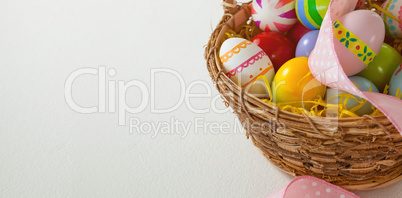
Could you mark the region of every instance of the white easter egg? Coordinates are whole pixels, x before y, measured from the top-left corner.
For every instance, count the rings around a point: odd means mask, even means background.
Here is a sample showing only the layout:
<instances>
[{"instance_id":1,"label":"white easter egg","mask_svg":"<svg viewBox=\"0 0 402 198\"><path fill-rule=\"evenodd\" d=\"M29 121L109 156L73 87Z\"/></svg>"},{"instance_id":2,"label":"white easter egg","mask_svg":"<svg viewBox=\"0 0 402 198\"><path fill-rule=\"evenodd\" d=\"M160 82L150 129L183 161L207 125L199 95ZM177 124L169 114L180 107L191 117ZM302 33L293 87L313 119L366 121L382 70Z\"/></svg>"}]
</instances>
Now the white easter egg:
<instances>
[{"instance_id":1,"label":"white easter egg","mask_svg":"<svg viewBox=\"0 0 402 198\"><path fill-rule=\"evenodd\" d=\"M271 60L268 56L260 47L248 40L241 38L228 38L222 45L220 49L219 55L225 74L233 81L250 93L261 98L270 98L269 93L267 88L271 83L275 73Z\"/></svg>"}]
</instances>

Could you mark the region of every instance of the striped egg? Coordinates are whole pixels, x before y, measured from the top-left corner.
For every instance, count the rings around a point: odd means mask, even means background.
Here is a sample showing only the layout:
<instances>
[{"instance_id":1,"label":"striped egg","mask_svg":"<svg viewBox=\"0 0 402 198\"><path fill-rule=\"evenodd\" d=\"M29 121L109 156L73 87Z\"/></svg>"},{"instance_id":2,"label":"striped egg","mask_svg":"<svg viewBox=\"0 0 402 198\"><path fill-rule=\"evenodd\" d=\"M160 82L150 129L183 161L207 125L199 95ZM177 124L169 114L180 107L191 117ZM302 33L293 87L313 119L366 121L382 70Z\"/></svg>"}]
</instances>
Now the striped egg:
<instances>
[{"instance_id":1,"label":"striped egg","mask_svg":"<svg viewBox=\"0 0 402 198\"><path fill-rule=\"evenodd\" d=\"M382 12L381 11L381 16L384 22L387 36L391 37L392 38L397 38L401 39L402 37L402 23L399 22L391 18L386 14ZM382 8L397 18L401 21L402 21L402 1L392 0L388 0L383 3Z\"/></svg>"},{"instance_id":2,"label":"striped egg","mask_svg":"<svg viewBox=\"0 0 402 198\"><path fill-rule=\"evenodd\" d=\"M251 7L252 13L252 17L257 26L262 30L268 32L285 32L291 29L295 25L297 21L297 17L295 11L295 0L254 0Z\"/></svg>"},{"instance_id":3,"label":"striped egg","mask_svg":"<svg viewBox=\"0 0 402 198\"><path fill-rule=\"evenodd\" d=\"M271 61L267 54L258 46L250 41L242 38L228 38L222 45L220 49L219 55L225 74L233 81L250 93L261 98L270 98L267 86L269 86L274 76L274 69Z\"/></svg>"},{"instance_id":4,"label":"striped egg","mask_svg":"<svg viewBox=\"0 0 402 198\"><path fill-rule=\"evenodd\" d=\"M331 0L296 0L296 13L299 20L302 24L308 28L313 30L317 30L320 29L324 17L327 11L329 4Z\"/></svg>"}]
</instances>

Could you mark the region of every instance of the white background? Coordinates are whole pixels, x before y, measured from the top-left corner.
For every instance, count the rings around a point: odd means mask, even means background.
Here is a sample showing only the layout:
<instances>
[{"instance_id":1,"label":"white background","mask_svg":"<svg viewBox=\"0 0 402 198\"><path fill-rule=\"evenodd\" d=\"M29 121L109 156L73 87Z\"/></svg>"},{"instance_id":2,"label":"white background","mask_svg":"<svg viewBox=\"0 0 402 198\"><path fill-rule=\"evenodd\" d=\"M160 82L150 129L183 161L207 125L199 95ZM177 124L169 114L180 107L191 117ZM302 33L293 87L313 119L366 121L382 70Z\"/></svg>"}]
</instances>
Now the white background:
<instances>
[{"instance_id":1,"label":"white background","mask_svg":"<svg viewBox=\"0 0 402 198\"><path fill-rule=\"evenodd\" d=\"M181 74L187 87L192 81L199 80L209 83L212 91L212 97L191 100L192 107L200 109L210 108L213 104L220 109L224 107L220 100L211 105L212 98L218 94L210 80L203 56L204 48L214 27L222 14L219 0L188 1L184 0L167 1L89 0L38 0L34 1L2 0L0 4L0 79L1 83L0 156L0 197L265 197L291 181L291 177L284 174L270 164L245 136L242 131L234 128L236 117L231 113L194 113L183 102L177 110L162 114L152 113L150 102L142 113L126 114L127 118L140 118L142 123L166 123L173 119L192 126L186 135L181 129L172 128L163 134L155 134L155 130L149 131L134 131L130 134L130 125L118 126L118 112L83 114L71 109L66 103L64 88L68 76L77 69L104 67L117 70L116 76L107 78L108 82L140 80L150 89L151 69L160 68L170 68ZM156 108L172 107L179 100L181 91L179 81L174 75L158 74L155 81ZM98 88L97 75L83 75L75 80L72 93L75 101L82 106L97 106ZM380 190L357 193L363 197L398 197L402 182ZM203 127L194 127L195 118L203 119L204 123L228 123L232 128L222 132ZM138 106L143 98L138 88L130 88L125 97L130 106ZM206 88L195 86L191 93L206 93Z\"/></svg>"}]
</instances>

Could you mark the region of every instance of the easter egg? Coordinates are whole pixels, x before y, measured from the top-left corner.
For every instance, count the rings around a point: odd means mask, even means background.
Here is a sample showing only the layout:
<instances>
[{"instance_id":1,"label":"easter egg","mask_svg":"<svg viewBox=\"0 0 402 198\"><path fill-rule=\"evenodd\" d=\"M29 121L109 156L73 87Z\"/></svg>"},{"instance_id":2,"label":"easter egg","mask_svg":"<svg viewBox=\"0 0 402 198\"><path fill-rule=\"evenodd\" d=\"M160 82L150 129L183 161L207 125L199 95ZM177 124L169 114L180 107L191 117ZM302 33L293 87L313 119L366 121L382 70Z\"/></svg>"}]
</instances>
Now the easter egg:
<instances>
[{"instance_id":1,"label":"easter egg","mask_svg":"<svg viewBox=\"0 0 402 198\"><path fill-rule=\"evenodd\" d=\"M366 100L357 96L354 96L346 92L343 92L346 94L342 94L342 92L331 88L327 88L327 92L326 95L327 99L327 103L332 104L338 104L342 105L343 104L345 105L347 110L352 110L352 112L359 116L362 116L366 114L371 114L373 111L371 103L370 103ZM365 78L358 76L352 76L348 78L357 86L359 90L364 91L378 92L378 90L375 85ZM364 103L364 105L359 108L358 106L362 104Z\"/></svg>"},{"instance_id":2,"label":"easter egg","mask_svg":"<svg viewBox=\"0 0 402 198\"><path fill-rule=\"evenodd\" d=\"M402 81L402 65L399 65L395 71L394 72L390 81L389 85L390 85L388 94L396 97L400 99L401 99Z\"/></svg>"},{"instance_id":3,"label":"easter egg","mask_svg":"<svg viewBox=\"0 0 402 198\"><path fill-rule=\"evenodd\" d=\"M388 36L392 38L397 38L401 39L402 37L402 23L395 20L390 17L385 13L381 11L381 16L385 25L387 37ZM387 11L395 17L401 21L402 21L402 1L390 0L388 0L383 3L382 8Z\"/></svg>"},{"instance_id":4,"label":"easter egg","mask_svg":"<svg viewBox=\"0 0 402 198\"><path fill-rule=\"evenodd\" d=\"M313 30L317 30L320 29L322 23L325 15L326 13L331 0L296 0L296 13L299 20L302 24L308 28Z\"/></svg>"},{"instance_id":5,"label":"easter egg","mask_svg":"<svg viewBox=\"0 0 402 198\"><path fill-rule=\"evenodd\" d=\"M252 42L242 38L230 38L225 40L220 49L219 55L224 70L226 75L233 81L250 93L257 97L261 97L266 98L270 97L268 93L267 86L265 80L270 84L274 76L274 70L273 65L269 57L262 49Z\"/></svg>"},{"instance_id":6,"label":"easter egg","mask_svg":"<svg viewBox=\"0 0 402 198\"><path fill-rule=\"evenodd\" d=\"M341 65L346 75L351 76L357 74L369 65L374 60L384 41L385 34L384 25L380 16L374 12L366 10L358 10L346 14L334 22L333 26L334 38L334 46Z\"/></svg>"},{"instance_id":7,"label":"easter egg","mask_svg":"<svg viewBox=\"0 0 402 198\"><path fill-rule=\"evenodd\" d=\"M295 4L294 0L254 0L251 7L252 15L253 20L260 29L267 32L285 32L292 28L297 21L295 10Z\"/></svg>"},{"instance_id":8,"label":"easter egg","mask_svg":"<svg viewBox=\"0 0 402 198\"><path fill-rule=\"evenodd\" d=\"M385 43L384 43L381 48L375 60L368 65L364 70L357 74L357 75L365 78L371 81L378 89L382 93L385 87L389 82L395 69L402 63L402 56L391 46Z\"/></svg>"},{"instance_id":9,"label":"easter egg","mask_svg":"<svg viewBox=\"0 0 402 198\"><path fill-rule=\"evenodd\" d=\"M302 37L297 45L296 52L296 57L309 57L310 54L313 50L316 44L319 33L319 30L316 30L309 32Z\"/></svg>"},{"instance_id":10,"label":"easter egg","mask_svg":"<svg viewBox=\"0 0 402 198\"><path fill-rule=\"evenodd\" d=\"M314 77L310 72L308 64L308 58L304 57L298 57L290 60L283 65L276 74L272 83L273 102L277 103L296 102L301 102L299 106L303 106L308 110L312 105L304 101L311 101L319 98L319 97L323 98L326 90L326 87L317 80ZM292 105L297 107L299 105Z\"/></svg>"},{"instance_id":11,"label":"easter egg","mask_svg":"<svg viewBox=\"0 0 402 198\"><path fill-rule=\"evenodd\" d=\"M259 34L252 39L252 42L259 46L269 57L273 64L275 71L279 71L278 70L284 63L293 58L294 58L295 52L296 47L295 44L282 34L274 32L264 32L260 34Z\"/></svg>"},{"instance_id":12,"label":"easter egg","mask_svg":"<svg viewBox=\"0 0 402 198\"><path fill-rule=\"evenodd\" d=\"M298 21L297 21L296 25L291 29L288 31L287 36L288 38L296 44L297 44L302 37L307 33L311 31L313 31L312 30L306 27Z\"/></svg>"},{"instance_id":13,"label":"easter egg","mask_svg":"<svg viewBox=\"0 0 402 198\"><path fill-rule=\"evenodd\" d=\"M355 7L356 11L358 9L363 9L365 5L366 1L367 0L358 0L357 4L356 5L356 9Z\"/></svg>"}]
</instances>

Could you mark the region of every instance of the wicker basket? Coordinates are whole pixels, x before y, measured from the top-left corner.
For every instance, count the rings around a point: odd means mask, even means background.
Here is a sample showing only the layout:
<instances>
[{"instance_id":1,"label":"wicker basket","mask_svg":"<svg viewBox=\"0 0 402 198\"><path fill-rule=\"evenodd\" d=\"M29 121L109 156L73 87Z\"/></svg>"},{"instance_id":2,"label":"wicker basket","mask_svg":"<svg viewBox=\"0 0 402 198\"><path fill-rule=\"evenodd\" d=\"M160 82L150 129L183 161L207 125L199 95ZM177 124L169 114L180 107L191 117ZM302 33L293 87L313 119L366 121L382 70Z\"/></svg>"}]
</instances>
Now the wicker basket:
<instances>
[{"instance_id":1,"label":"wicker basket","mask_svg":"<svg viewBox=\"0 0 402 198\"><path fill-rule=\"evenodd\" d=\"M247 132L247 137L251 139L255 146L259 148L267 159L281 170L294 176L309 175L320 178L349 190L369 190L384 187L397 182L402 179L402 137L389 120L384 116L352 118L335 118L311 117L280 110L245 92L224 74L218 57L219 49L225 34L230 29L237 32L249 21L251 14L250 6L251 2L238 5L234 0L224 1L224 16L212 34L205 50L205 57L210 76L227 104L234 110Z\"/></svg>"}]
</instances>

